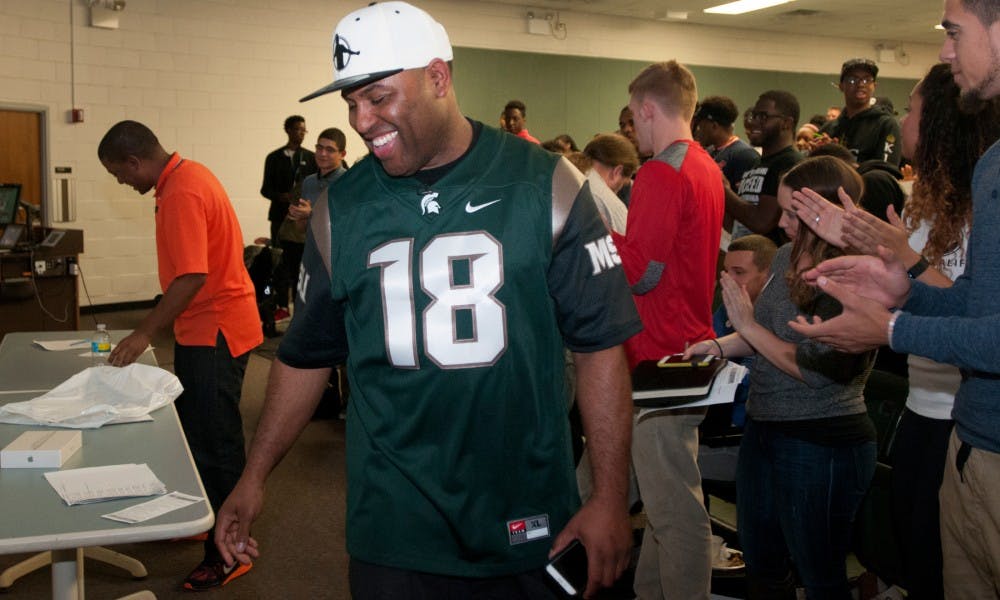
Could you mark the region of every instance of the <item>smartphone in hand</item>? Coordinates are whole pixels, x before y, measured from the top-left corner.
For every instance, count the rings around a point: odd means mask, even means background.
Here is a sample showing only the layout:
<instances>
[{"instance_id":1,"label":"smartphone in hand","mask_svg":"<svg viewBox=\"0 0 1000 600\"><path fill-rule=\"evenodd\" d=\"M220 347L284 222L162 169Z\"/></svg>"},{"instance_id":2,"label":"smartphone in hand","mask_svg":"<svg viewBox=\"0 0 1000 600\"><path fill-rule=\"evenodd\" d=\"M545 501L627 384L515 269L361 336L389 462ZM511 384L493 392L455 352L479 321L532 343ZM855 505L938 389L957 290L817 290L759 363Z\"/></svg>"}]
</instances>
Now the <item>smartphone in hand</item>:
<instances>
[{"instance_id":1,"label":"smartphone in hand","mask_svg":"<svg viewBox=\"0 0 1000 600\"><path fill-rule=\"evenodd\" d=\"M578 540L574 540L551 560L546 567L546 571L553 580L568 594L572 596L580 595L585 591L588 579L588 563L586 549Z\"/></svg>"}]
</instances>

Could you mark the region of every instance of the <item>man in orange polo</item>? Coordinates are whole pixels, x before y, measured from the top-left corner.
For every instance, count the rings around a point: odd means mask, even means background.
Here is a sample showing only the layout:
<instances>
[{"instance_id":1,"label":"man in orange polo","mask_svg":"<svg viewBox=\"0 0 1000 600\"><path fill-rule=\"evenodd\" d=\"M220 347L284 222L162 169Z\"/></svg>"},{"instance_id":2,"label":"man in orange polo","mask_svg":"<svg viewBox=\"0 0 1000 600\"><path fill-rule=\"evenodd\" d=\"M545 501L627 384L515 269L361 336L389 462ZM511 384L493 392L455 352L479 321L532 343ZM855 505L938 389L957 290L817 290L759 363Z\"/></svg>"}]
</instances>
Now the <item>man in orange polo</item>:
<instances>
[{"instance_id":1,"label":"man in orange polo","mask_svg":"<svg viewBox=\"0 0 1000 600\"><path fill-rule=\"evenodd\" d=\"M238 480L245 464L244 441L239 404L243 379L250 350L262 342L262 329L255 301L254 289L242 259L243 237L233 207L220 182L205 166L164 150L149 127L134 121L122 121L111 127L97 147L102 165L122 184L131 186L142 195L155 187L156 246L162 298L137 327L112 350L109 360L115 367L131 364L146 350L154 333L172 323L175 337L174 371L185 389L175 405L212 508L217 511ZM225 564L214 545L210 534L205 546L205 560L184 580L185 589L200 590L221 586L248 571L251 565Z\"/></svg>"}]
</instances>

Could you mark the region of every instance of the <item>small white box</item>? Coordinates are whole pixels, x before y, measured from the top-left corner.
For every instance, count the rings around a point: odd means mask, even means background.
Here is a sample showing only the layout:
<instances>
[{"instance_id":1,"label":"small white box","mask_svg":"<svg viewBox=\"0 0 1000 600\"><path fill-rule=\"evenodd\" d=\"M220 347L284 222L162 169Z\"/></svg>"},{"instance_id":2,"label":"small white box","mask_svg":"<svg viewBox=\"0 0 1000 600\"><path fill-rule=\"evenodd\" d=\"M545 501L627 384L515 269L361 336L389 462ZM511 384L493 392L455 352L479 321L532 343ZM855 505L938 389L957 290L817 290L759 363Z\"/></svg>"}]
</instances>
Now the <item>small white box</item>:
<instances>
[{"instance_id":1,"label":"small white box","mask_svg":"<svg viewBox=\"0 0 1000 600\"><path fill-rule=\"evenodd\" d=\"M64 462L80 449L82 445L82 433L78 430L61 430L55 431L38 430L25 432L4 448L0 453L0 468L60 468Z\"/></svg>"}]
</instances>

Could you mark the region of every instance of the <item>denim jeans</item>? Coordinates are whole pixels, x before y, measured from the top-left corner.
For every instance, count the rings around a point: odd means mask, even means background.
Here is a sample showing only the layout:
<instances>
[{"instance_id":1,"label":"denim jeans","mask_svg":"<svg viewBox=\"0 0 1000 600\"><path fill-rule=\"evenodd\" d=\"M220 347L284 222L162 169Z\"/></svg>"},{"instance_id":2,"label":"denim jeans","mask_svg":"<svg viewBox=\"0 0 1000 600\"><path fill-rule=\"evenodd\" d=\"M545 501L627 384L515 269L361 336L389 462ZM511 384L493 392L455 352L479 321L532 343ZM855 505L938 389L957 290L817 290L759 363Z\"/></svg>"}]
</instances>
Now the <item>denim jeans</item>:
<instances>
[{"instance_id":1,"label":"denim jeans","mask_svg":"<svg viewBox=\"0 0 1000 600\"><path fill-rule=\"evenodd\" d=\"M231 356L226 340L220 331L217 336L216 346L187 346L175 343L174 370L185 391L175 400L175 407L211 507L215 513L235 486L245 465L245 446L242 421L239 405L244 374L249 358L249 352L237 357ZM205 545L207 557L216 551L211 534Z\"/></svg>"},{"instance_id":2,"label":"denim jeans","mask_svg":"<svg viewBox=\"0 0 1000 600\"><path fill-rule=\"evenodd\" d=\"M854 517L874 474L877 448L874 441L843 447L829 447L785 435L766 422L747 420L742 439L737 470L737 498L739 535L744 554L751 597L793 597L791 570L794 566L810 600L850 598L845 562L850 543Z\"/></svg>"}]
</instances>

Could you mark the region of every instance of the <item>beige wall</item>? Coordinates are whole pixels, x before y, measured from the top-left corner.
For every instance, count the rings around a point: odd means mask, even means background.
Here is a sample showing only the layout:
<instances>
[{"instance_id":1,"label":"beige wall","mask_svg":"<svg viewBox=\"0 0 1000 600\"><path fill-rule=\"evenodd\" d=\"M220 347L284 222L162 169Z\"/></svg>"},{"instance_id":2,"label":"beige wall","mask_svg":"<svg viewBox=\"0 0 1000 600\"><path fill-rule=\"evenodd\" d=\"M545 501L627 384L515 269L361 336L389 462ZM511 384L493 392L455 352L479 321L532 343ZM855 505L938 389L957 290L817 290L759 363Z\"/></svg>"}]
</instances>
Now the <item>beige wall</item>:
<instances>
[{"instance_id":1,"label":"beige wall","mask_svg":"<svg viewBox=\"0 0 1000 600\"><path fill-rule=\"evenodd\" d=\"M89 10L83 0L0 0L0 106L38 106L48 108L48 168L71 166L76 183L77 221L74 226L85 230L85 252L81 263L94 304L151 299L159 291L156 270L151 197L140 197L105 174L96 158L96 145L109 126L120 119L137 119L151 126L166 148L208 165L228 189L248 241L267 232L266 201L258 195L264 155L284 142L282 119L292 113L305 115L310 132L307 145L322 128L334 125L349 132L348 151L350 161L364 152L359 139L349 129L344 104L335 94L300 105L296 99L331 80L329 42L336 20L365 1L297 0L129 0L117 30L89 28ZM766 33L561 13L570 33L565 42L525 33L524 8L482 2L432 1L419 3L443 23L457 46L643 60L674 58L692 64L835 74L844 56L872 55L872 44L866 41ZM908 44L910 65L883 65L881 76L919 78L936 59L937 47ZM71 79L75 77L75 107L85 109L85 123L70 125ZM75 69L70 67L72 28Z\"/></svg>"}]
</instances>

